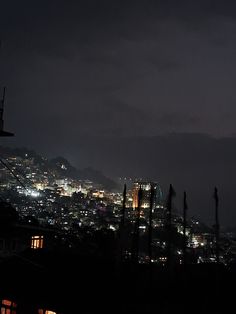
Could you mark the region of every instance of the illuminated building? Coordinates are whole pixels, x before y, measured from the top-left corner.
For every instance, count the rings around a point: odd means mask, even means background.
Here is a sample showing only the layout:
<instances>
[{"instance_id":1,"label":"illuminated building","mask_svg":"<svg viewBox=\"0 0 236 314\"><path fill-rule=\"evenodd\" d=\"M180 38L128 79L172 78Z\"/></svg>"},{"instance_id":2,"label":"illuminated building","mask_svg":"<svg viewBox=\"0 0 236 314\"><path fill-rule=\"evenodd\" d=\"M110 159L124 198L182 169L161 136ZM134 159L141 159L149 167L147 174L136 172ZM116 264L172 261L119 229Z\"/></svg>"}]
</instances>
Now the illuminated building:
<instances>
[{"instance_id":1,"label":"illuminated building","mask_svg":"<svg viewBox=\"0 0 236 314\"><path fill-rule=\"evenodd\" d=\"M204 238L204 234L200 234L201 233L197 234L192 234L192 236L191 243L192 247L196 248L201 246L205 246L207 243L207 241L205 237Z\"/></svg>"},{"instance_id":2,"label":"illuminated building","mask_svg":"<svg viewBox=\"0 0 236 314\"><path fill-rule=\"evenodd\" d=\"M93 192L92 191L92 196L96 198L104 198L104 190L97 190Z\"/></svg>"},{"instance_id":3,"label":"illuminated building","mask_svg":"<svg viewBox=\"0 0 236 314\"><path fill-rule=\"evenodd\" d=\"M43 236L32 236L31 239L31 248L34 249L39 249L43 248Z\"/></svg>"},{"instance_id":4,"label":"illuminated building","mask_svg":"<svg viewBox=\"0 0 236 314\"><path fill-rule=\"evenodd\" d=\"M4 299L3 301L2 299L1 306L1 314L16 314L16 307L17 307L16 303L9 300Z\"/></svg>"},{"instance_id":5,"label":"illuminated building","mask_svg":"<svg viewBox=\"0 0 236 314\"><path fill-rule=\"evenodd\" d=\"M145 209L150 207L150 203L151 189L152 185L154 189L154 198L153 207L156 208L160 203L161 202L162 194L159 184L158 184L154 182L146 182L138 181L140 182L135 182L133 185L132 193L133 201L133 205L132 203L133 208L137 208L138 206L138 192L141 187L142 192L141 207L141 208Z\"/></svg>"}]
</instances>

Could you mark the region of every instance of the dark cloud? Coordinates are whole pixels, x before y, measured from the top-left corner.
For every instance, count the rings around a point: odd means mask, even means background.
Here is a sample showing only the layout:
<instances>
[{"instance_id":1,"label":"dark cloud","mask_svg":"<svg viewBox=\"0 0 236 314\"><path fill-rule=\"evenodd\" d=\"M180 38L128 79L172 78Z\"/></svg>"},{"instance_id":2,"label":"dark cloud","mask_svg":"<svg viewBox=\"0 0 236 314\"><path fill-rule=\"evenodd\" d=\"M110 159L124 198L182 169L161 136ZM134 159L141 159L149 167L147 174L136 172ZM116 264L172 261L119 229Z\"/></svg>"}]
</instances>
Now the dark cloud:
<instances>
[{"instance_id":1,"label":"dark cloud","mask_svg":"<svg viewBox=\"0 0 236 314\"><path fill-rule=\"evenodd\" d=\"M172 127L181 127L185 128L186 126L193 125L199 125L200 120L199 117L190 115L188 116L184 114L181 115L181 114L177 112L173 112L173 113L166 114L159 118L158 123L161 123L159 124L164 125L171 128Z\"/></svg>"},{"instance_id":2,"label":"dark cloud","mask_svg":"<svg viewBox=\"0 0 236 314\"><path fill-rule=\"evenodd\" d=\"M225 221L234 218L233 207L235 203L233 188L235 169L235 138L230 138L230 134L236 134L236 100L235 83L236 77L236 41L236 1L206 0L193 1L155 0L132 0L46 1L17 1L9 0L1 4L0 35L2 46L0 57L0 85L8 86L5 116L6 128L15 132L16 136L11 143L35 148L47 154L67 156L78 165L93 166L106 172L112 176L126 175L149 176L159 180L165 185L172 181L180 192L184 187L191 192L193 211L204 215L212 186L218 183L224 194ZM182 133L182 135L167 135L171 132Z\"/></svg>"},{"instance_id":3,"label":"dark cloud","mask_svg":"<svg viewBox=\"0 0 236 314\"><path fill-rule=\"evenodd\" d=\"M74 45L79 44L88 45L95 42L98 44L115 41L122 39L133 40L140 40L140 38L163 38L163 31L167 30L168 34L168 27L165 29L166 24L172 23L174 27L179 27L179 23L188 29L199 31L199 27L210 28L215 19L225 18L229 19L234 17L234 13L236 7L234 1L212 1L208 0L196 1L142 1L119 0L109 1L90 1L57 1L53 0L49 1L20 1L22 2L12 0L2 4L2 10L3 14L0 22L1 28L1 36L8 44L12 48L48 55L53 57L74 54Z\"/></svg>"}]
</instances>

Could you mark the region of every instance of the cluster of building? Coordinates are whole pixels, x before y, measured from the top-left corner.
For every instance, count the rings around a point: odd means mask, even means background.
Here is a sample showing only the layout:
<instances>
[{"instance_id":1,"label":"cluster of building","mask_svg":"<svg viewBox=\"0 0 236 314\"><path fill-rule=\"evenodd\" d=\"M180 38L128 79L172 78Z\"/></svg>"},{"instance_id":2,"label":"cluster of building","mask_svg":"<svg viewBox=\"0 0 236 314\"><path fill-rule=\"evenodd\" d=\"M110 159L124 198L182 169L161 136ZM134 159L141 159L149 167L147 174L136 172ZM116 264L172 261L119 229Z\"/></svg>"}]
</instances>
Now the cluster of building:
<instances>
[{"instance_id":1,"label":"cluster of building","mask_svg":"<svg viewBox=\"0 0 236 314\"><path fill-rule=\"evenodd\" d=\"M98 184L93 183L89 180L81 180L69 177L67 174L67 166L61 163L52 166L46 159L36 159L28 154L24 156L8 156L0 169L0 191L2 199L10 203L19 212L21 216L27 216L36 218L42 225L51 225L68 231L74 228L84 226L98 228L102 226L109 227L113 227L110 222L118 217L119 207L122 201L122 197L120 193L110 192L105 190Z\"/></svg>"},{"instance_id":2,"label":"cluster of building","mask_svg":"<svg viewBox=\"0 0 236 314\"><path fill-rule=\"evenodd\" d=\"M82 180L69 176L67 170L68 165L61 162L51 165L46 158L32 156L27 152L23 156L11 155L5 157L5 161L0 168L0 193L3 200L11 204L24 219L29 222L36 221L43 227L52 227L62 231L69 235L74 235L79 237L84 230L96 230L107 229L118 233L120 227L123 199L123 193L109 191L89 180ZM139 260L142 264L148 262L148 237L150 230L150 211L151 189L154 189L154 198L152 202L152 261L156 263L165 263L168 240L168 235L166 229L167 210L165 204L162 191L158 183L153 182L135 181L131 186L126 195L125 206L125 219L127 244L125 248L127 258L132 255L132 239L137 218L137 207L140 206L139 219L139 235L140 239ZM215 261L215 244L214 231L195 219L189 219L186 230L188 256L190 262L198 263ZM173 240L174 254L179 264L182 262L183 245L183 222L182 215L176 212L172 215ZM225 263L234 260L234 235L221 233L221 261ZM138 205L138 195L140 188L142 192L142 197Z\"/></svg>"},{"instance_id":3,"label":"cluster of building","mask_svg":"<svg viewBox=\"0 0 236 314\"><path fill-rule=\"evenodd\" d=\"M4 290L0 288L0 313L19 314L37 313L45 314L73 313L78 306L77 299L77 291L71 283L71 278L76 278L75 283L79 282L80 308L88 309L90 296L87 292L91 282L98 300L104 295L99 289L100 283L104 281L114 285L113 281L117 276L115 267L108 268L110 264L122 260L128 270L133 261L134 250L137 254L137 265L144 268L151 263L156 266L157 274L169 260L168 250L171 230L171 254L175 264L183 264L183 243L186 249L186 262L190 264L212 264L216 262L216 244L214 231L197 220L189 217L184 228L182 214L176 210L172 212L171 229L167 228L168 212L160 185L158 183L139 180L131 183L127 190L119 192L112 192L91 181L72 178L68 173L66 164L59 162L52 164L45 159L26 154L22 156L6 156L0 168L0 258ZM236 242L234 233L220 233L220 263L228 267L236 261ZM53 287L55 298L50 294ZM111 290L111 297L116 295ZM21 286L24 280L25 286ZM53 282L52 286L47 282Z\"/></svg>"}]
</instances>

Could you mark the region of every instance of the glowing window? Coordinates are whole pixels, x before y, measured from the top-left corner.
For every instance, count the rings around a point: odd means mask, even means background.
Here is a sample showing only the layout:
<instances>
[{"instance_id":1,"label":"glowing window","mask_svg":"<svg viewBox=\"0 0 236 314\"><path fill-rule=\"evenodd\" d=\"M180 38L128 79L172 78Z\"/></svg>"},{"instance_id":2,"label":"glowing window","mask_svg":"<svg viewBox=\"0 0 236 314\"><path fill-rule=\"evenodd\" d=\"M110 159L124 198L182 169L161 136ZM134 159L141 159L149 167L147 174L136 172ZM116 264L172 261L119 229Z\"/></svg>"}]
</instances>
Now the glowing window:
<instances>
[{"instance_id":1,"label":"glowing window","mask_svg":"<svg viewBox=\"0 0 236 314\"><path fill-rule=\"evenodd\" d=\"M16 314L16 305L17 307L16 303L9 300L4 299L3 301L2 299L1 306L1 314Z\"/></svg>"},{"instance_id":2,"label":"glowing window","mask_svg":"<svg viewBox=\"0 0 236 314\"><path fill-rule=\"evenodd\" d=\"M39 309L38 312L38 314L58 314L56 312L47 310Z\"/></svg>"},{"instance_id":3,"label":"glowing window","mask_svg":"<svg viewBox=\"0 0 236 314\"><path fill-rule=\"evenodd\" d=\"M43 236L32 236L31 241L31 248L34 249L38 249L43 248Z\"/></svg>"}]
</instances>

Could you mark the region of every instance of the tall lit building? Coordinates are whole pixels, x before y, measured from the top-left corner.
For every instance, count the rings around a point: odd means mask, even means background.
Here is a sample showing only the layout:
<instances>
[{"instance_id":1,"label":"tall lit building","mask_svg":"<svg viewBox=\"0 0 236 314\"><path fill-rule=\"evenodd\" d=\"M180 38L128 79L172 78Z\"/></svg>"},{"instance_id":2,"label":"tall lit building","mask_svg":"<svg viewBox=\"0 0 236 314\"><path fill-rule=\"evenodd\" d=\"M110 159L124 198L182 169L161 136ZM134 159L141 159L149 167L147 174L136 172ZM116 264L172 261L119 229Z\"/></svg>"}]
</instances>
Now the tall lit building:
<instances>
[{"instance_id":1,"label":"tall lit building","mask_svg":"<svg viewBox=\"0 0 236 314\"><path fill-rule=\"evenodd\" d=\"M133 195L133 208L137 208L138 206L138 192L141 187L142 193L141 204L141 208L149 208L150 206L151 187L153 186L154 190L154 195L153 208L155 208L159 205L160 205L162 198L162 193L159 184L158 184L155 182L148 182L138 181L133 184L132 197Z\"/></svg>"}]
</instances>

